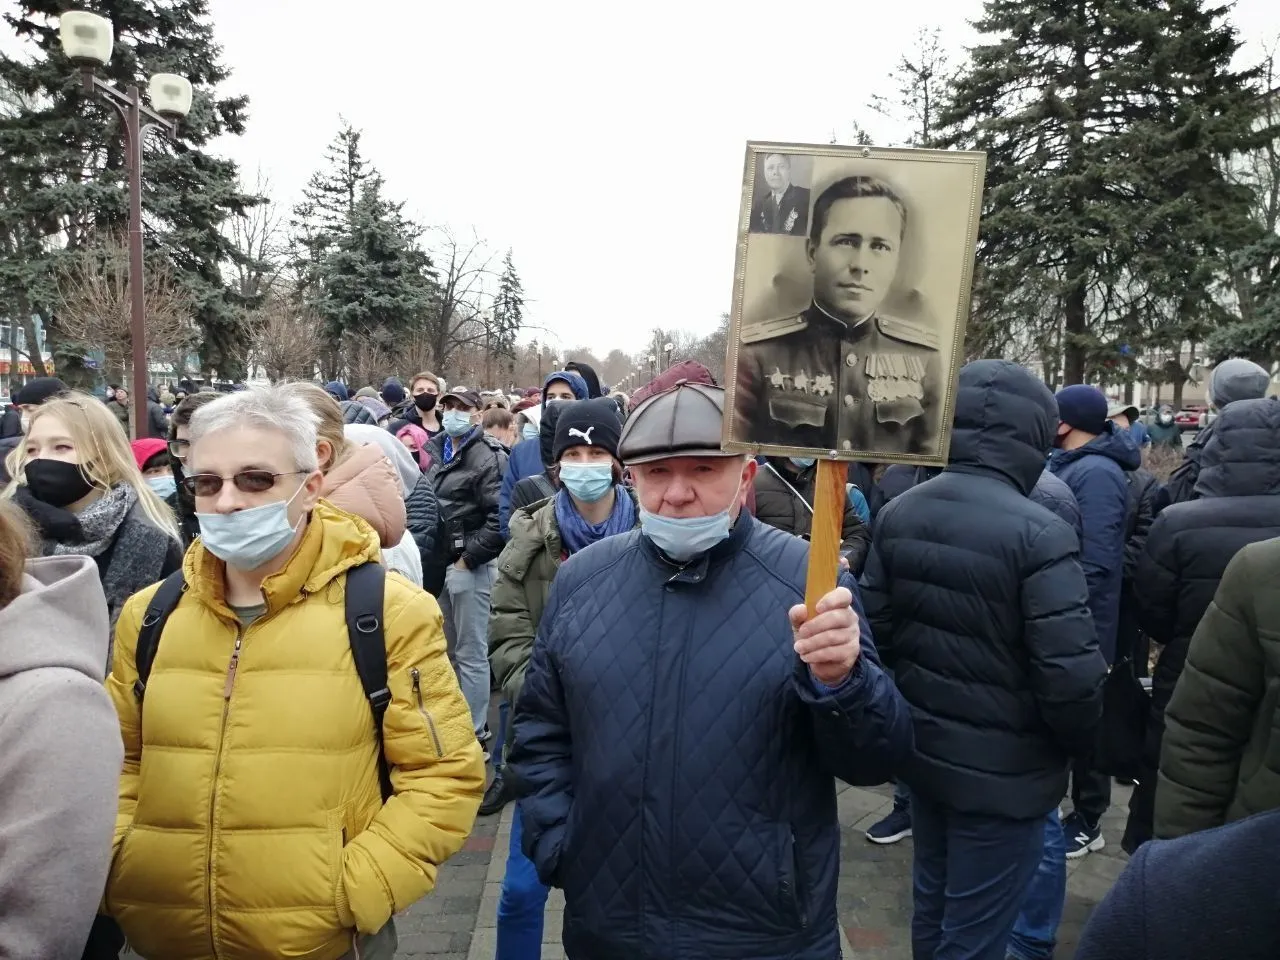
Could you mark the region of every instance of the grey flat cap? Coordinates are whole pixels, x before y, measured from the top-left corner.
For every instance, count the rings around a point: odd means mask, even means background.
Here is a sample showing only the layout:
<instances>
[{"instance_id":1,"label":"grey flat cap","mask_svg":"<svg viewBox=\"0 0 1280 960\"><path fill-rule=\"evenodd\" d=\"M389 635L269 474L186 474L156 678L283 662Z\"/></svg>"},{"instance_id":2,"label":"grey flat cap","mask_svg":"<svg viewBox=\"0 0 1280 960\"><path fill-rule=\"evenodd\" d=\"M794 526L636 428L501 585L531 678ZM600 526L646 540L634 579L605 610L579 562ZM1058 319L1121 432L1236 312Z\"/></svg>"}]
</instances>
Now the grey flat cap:
<instances>
[{"instance_id":1,"label":"grey flat cap","mask_svg":"<svg viewBox=\"0 0 1280 960\"><path fill-rule=\"evenodd\" d=\"M725 398L724 388L680 380L670 389L646 399L632 412L623 429L619 446L619 458L626 464L637 464L678 456L726 457L742 455L724 452L721 445Z\"/></svg>"}]
</instances>

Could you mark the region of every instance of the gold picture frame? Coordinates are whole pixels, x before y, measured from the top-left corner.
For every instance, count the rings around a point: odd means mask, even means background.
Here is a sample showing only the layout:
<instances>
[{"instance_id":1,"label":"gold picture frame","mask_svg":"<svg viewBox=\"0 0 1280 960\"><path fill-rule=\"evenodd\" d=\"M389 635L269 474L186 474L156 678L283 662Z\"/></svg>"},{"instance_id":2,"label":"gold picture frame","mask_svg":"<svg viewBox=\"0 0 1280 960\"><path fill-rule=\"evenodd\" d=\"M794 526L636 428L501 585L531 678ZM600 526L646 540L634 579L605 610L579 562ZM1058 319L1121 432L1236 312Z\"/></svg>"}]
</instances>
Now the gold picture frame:
<instances>
[{"instance_id":1,"label":"gold picture frame","mask_svg":"<svg viewBox=\"0 0 1280 960\"><path fill-rule=\"evenodd\" d=\"M725 450L770 455L937 466L946 464L970 298L986 162L983 152L783 143L751 141L746 149L726 371L727 391L723 441Z\"/></svg>"}]
</instances>

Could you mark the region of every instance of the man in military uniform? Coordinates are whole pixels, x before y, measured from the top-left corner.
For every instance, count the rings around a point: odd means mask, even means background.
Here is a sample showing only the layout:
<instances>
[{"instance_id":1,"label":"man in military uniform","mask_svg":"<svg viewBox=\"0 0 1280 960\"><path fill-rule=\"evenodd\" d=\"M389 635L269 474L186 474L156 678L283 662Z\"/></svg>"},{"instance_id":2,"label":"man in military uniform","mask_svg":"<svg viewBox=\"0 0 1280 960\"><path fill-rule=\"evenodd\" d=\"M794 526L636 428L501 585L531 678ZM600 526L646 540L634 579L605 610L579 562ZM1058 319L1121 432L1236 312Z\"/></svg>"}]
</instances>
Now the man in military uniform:
<instances>
[{"instance_id":1,"label":"man in military uniform","mask_svg":"<svg viewBox=\"0 0 1280 960\"><path fill-rule=\"evenodd\" d=\"M878 454L928 454L936 448L945 387L937 332L919 322L893 317L878 311L895 278L906 221L906 207L890 185L873 177L853 176L835 182L818 197L806 249L814 280L813 303L798 315L747 326L743 332L737 371L735 438L746 442Z\"/></svg>"},{"instance_id":2,"label":"man in military uniform","mask_svg":"<svg viewBox=\"0 0 1280 960\"><path fill-rule=\"evenodd\" d=\"M790 158L783 154L772 153L765 156L762 165L763 179L769 191L758 197L753 205L749 230L753 233L765 233L804 236L808 227L810 193L808 189L796 186L791 181L791 171Z\"/></svg>"}]
</instances>

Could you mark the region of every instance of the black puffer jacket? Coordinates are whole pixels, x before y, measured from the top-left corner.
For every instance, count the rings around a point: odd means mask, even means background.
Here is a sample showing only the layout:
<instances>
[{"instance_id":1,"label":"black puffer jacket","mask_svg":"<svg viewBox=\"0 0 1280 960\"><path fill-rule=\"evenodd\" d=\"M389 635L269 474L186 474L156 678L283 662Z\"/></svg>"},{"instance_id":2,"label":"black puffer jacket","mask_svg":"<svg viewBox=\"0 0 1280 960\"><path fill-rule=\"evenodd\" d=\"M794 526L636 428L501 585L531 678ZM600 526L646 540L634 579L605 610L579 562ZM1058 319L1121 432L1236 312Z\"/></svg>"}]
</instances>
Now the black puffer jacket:
<instances>
[{"instance_id":1,"label":"black puffer jacket","mask_svg":"<svg viewBox=\"0 0 1280 960\"><path fill-rule=\"evenodd\" d=\"M423 587L437 597L443 587L445 567L439 542L440 516L436 494L431 482L426 476L422 476L405 499L406 525L418 548L423 571Z\"/></svg>"},{"instance_id":2,"label":"black puffer jacket","mask_svg":"<svg viewBox=\"0 0 1280 960\"><path fill-rule=\"evenodd\" d=\"M1164 712L1183 669L1192 635L1213 598L1228 563L1243 546L1280 535L1280 398L1233 402L1216 421L1214 435L1203 451L1193 500L1173 504L1164 509L1153 524L1134 581L1141 626L1154 641L1165 645L1153 672L1151 707L1143 774L1132 799L1124 843L1130 852L1152 836L1156 779L1164 724Z\"/></svg>"},{"instance_id":3,"label":"black puffer jacket","mask_svg":"<svg viewBox=\"0 0 1280 960\"><path fill-rule=\"evenodd\" d=\"M499 528L499 495L508 455L504 447L477 427L461 439L459 448L451 460L445 461L444 446L449 437L443 432L431 441L433 466L427 475L435 491L441 518L442 540L437 553L448 565L464 555L472 570L497 558L505 544Z\"/></svg>"},{"instance_id":4,"label":"black puffer jacket","mask_svg":"<svg viewBox=\"0 0 1280 960\"><path fill-rule=\"evenodd\" d=\"M812 465L798 473L788 469L789 463L785 458L770 458L760 468L755 479L756 508L755 513L758 519L778 529L808 539L812 524L812 508L817 467ZM861 574L870 544L870 532L860 519L846 496L841 536L841 554L847 558L851 572L857 577Z\"/></svg>"},{"instance_id":5,"label":"black puffer jacket","mask_svg":"<svg viewBox=\"0 0 1280 960\"><path fill-rule=\"evenodd\" d=\"M1068 758L1089 753L1101 715L1101 691L1106 669L1091 622L1076 533L1067 523L1029 498L1042 473L1057 421L1056 403L1046 387L1020 365L984 359L961 370L949 467L940 475L909 490L886 505L878 517L862 586L864 603L878 645L913 713L917 750L901 777L916 789L961 812L1021 819L1042 817L1060 801L1067 786Z\"/></svg>"}]
</instances>

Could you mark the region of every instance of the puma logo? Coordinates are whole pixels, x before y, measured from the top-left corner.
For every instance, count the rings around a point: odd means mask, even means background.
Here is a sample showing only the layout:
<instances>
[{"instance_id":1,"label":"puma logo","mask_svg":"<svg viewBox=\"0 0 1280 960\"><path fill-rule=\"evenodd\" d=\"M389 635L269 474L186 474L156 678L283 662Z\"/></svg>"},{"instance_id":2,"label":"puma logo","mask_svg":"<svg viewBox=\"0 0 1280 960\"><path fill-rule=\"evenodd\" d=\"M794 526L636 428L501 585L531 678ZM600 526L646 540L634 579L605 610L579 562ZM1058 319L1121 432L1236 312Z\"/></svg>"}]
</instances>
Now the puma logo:
<instances>
[{"instance_id":1,"label":"puma logo","mask_svg":"<svg viewBox=\"0 0 1280 960\"><path fill-rule=\"evenodd\" d=\"M584 440L587 445L594 445L590 435L596 427L592 426L585 431L585 432L576 428L571 428L567 431L570 437L578 437Z\"/></svg>"}]
</instances>

